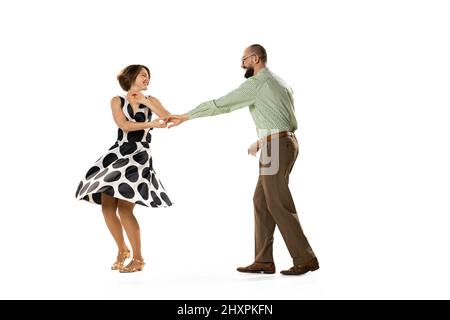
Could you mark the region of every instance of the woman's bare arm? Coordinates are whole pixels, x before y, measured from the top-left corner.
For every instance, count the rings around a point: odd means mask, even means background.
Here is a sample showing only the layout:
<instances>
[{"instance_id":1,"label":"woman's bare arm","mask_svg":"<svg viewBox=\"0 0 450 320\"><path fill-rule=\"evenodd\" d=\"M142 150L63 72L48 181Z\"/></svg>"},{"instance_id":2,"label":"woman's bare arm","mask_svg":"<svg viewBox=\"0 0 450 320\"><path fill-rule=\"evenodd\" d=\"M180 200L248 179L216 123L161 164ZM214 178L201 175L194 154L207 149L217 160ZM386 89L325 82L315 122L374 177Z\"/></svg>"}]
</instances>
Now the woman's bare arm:
<instances>
[{"instance_id":1,"label":"woman's bare arm","mask_svg":"<svg viewBox=\"0 0 450 320\"><path fill-rule=\"evenodd\" d=\"M160 120L156 119L150 122L136 122L128 121L123 113L121 105L120 98L116 96L112 98L111 103L111 107L114 120L118 127L123 130L128 132L150 128L165 128L167 124L164 122L160 122Z\"/></svg>"},{"instance_id":2,"label":"woman's bare arm","mask_svg":"<svg viewBox=\"0 0 450 320\"><path fill-rule=\"evenodd\" d=\"M156 114L161 118L171 115L171 114L161 103L157 98L150 96L146 98L149 103L147 106L149 108Z\"/></svg>"}]
</instances>

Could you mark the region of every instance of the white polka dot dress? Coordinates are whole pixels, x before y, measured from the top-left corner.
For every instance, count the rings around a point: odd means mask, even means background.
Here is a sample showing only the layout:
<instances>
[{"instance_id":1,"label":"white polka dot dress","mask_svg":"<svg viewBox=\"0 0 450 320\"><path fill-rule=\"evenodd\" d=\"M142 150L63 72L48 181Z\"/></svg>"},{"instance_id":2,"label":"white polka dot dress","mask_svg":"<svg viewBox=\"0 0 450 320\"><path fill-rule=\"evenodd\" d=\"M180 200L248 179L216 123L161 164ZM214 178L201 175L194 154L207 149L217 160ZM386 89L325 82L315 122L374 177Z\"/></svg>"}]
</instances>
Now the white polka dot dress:
<instances>
[{"instance_id":1,"label":"white polka dot dress","mask_svg":"<svg viewBox=\"0 0 450 320\"><path fill-rule=\"evenodd\" d=\"M95 204L101 204L101 193L137 204L149 207L167 207L173 205L165 191L152 166L152 159L150 150L151 136L151 128L135 131L125 132L119 128L117 141L87 172L79 184L76 191L76 198L80 200L85 200ZM132 107L124 97L120 97L123 112L128 121L140 122L151 121L152 115L151 110L141 104L138 112L134 113Z\"/></svg>"}]
</instances>

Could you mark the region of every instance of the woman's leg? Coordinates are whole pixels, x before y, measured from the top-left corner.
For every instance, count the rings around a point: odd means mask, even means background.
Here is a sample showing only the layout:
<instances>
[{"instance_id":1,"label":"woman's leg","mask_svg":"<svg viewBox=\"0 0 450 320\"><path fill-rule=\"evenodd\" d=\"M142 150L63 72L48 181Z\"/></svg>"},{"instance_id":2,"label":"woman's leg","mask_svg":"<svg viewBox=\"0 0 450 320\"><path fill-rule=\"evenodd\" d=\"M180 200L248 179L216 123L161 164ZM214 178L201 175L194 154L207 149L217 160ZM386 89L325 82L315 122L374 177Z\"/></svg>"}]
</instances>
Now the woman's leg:
<instances>
[{"instance_id":1,"label":"woman's leg","mask_svg":"<svg viewBox=\"0 0 450 320\"><path fill-rule=\"evenodd\" d=\"M116 213L118 204L118 199L107 195L103 193L101 194L102 206L102 210L106 224L114 239L118 247L119 254L129 251L124 240L123 231L121 222Z\"/></svg>"},{"instance_id":2,"label":"woman's leg","mask_svg":"<svg viewBox=\"0 0 450 320\"><path fill-rule=\"evenodd\" d=\"M117 205L120 218L122 224L124 228L133 250L133 259L140 260L138 261L143 261L141 251L141 247L140 230L139 225L133 213L134 204L124 200L119 199Z\"/></svg>"}]
</instances>

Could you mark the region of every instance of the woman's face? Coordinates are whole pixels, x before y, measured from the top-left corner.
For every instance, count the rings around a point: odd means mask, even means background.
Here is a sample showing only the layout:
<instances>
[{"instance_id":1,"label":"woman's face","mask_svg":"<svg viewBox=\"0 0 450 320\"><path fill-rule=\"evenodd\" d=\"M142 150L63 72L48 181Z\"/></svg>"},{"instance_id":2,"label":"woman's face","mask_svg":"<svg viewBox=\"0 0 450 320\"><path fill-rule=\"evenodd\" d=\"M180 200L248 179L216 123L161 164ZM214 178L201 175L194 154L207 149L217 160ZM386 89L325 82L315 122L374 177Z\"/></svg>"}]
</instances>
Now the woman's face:
<instances>
[{"instance_id":1,"label":"woman's face","mask_svg":"<svg viewBox=\"0 0 450 320\"><path fill-rule=\"evenodd\" d=\"M139 90L147 90L147 88L149 84L150 76L146 69L144 68L142 68L139 73L134 83L134 86Z\"/></svg>"}]
</instances>

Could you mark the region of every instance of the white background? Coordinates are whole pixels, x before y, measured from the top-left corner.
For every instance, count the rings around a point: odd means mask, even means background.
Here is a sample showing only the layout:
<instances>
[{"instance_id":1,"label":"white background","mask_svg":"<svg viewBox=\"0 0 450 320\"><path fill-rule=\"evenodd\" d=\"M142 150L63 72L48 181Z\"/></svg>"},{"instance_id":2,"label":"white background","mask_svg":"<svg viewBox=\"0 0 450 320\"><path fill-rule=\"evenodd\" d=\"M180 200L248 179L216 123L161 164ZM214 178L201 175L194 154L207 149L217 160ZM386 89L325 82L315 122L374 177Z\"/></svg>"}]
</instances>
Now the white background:
<instances>
[{"instance_id":1,"label":"white background","mask_svg":"<svg viewBox=\"0 0 450 320\"><path fill-rule=\"evenodd\" d=\"M16 1L0 2L1 177L0 264L0 299L106 299L450 299L449 217L450 171L450 110L450 4L446 1L205 1ZM175 205L167 209L135 209L142 230L143 252L147 264L143 272L123 275L108 270L116 255L115 244L107 230L99 207L73 198L78 182L95 160L113 144L117 135L108 104L112 96L122 93L115 77L126 64L146 64L153 73L148 93L158 97L172 113L184 113L204 101L222 96L244 81L240 61L244 48L253 43L262 43L268 51L269 67L291 85L295 94L301 152L291 176L291 187L303 228L321 263L321 270L298 277L248 275L236 273L235 268L253 261L253 217L252 198L257 176L257 159L247 156L247 147L257 136L247 108L222 116L193 120L175 129L154 131L152 150L156 169ZM290 267L292 262L280 234L276 232L274 254L278 271Z\"/></svg>"}]
</instances>

